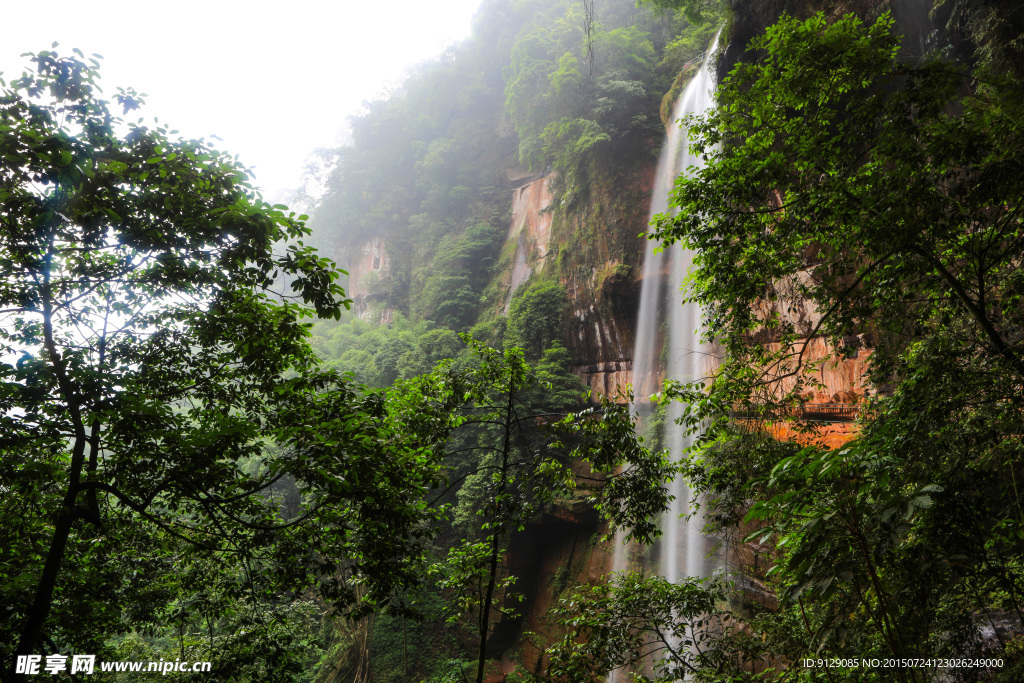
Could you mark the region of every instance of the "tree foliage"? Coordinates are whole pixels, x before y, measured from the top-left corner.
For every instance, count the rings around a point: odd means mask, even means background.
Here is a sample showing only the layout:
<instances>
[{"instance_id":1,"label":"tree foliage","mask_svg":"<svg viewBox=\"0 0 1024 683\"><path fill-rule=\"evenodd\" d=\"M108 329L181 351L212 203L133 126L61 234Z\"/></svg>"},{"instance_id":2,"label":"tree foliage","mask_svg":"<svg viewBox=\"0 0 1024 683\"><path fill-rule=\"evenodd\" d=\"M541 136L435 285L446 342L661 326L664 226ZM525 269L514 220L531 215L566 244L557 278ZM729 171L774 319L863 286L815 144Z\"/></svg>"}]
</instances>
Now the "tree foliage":
<instances>
[{"instance_id":1,"label":"tree foliage","mask_svg":"<svg viewBox=\"0 0 1024 683\"><path fill-rule=\"evenodd\" d=\"M456 237L450 234L443 237L435 253L419 294L413 306L413 311L419 318L431 320L451 330L464 331L476 320L481 304L481 293L494 271L497 256L506 231L491 224L471 225L463 234Z\"/></svg>"},{"instance_id":2,"label":"tree foliage","mask_svg":"<svg viewBox=\"0 0 1024 683\"><path fill-rule=\"evenodd\" d=\"M568 634L553 649L548 673L552 681L569 682L597 680L615 670L634 671L650 668L651 673L634 675L633 680L646 683L669 683L689 678L700 680L703 672L731 668L732 657L721 645L737 623L730 613L718 607L726 595L726 586L691 578L674 585L662 577L647 577L631 571L615 576L610 583L579 586L552 610L552 616Z\"/></svg>"},{"instance_id":3,"label":"tree foliage","mask_svg":"<svg viewBox=\"0 0 1024 683\"><path fill-rule=\"evenodd\" d=\"M1017 475L1023 461L1020 441L1024 368L1021 297L1024 181L1021 88L1012 71L977 71L943 58L901 63L888 14L868 26L852 15L830 22L819 14L803 21L784 17L751 45L759 59L736 66L720 87L715 110L686 121L694 148L708 157L707 167L677 181L673 200L680 213L657 219L657 238L696 249L690 295L706 308L705 328L727 352L707 395L700 386L677 392L718 416L690 473L696 485L721 505L719 518L763 527L745 540L773 558L770 584L782 601L780 611L753 618L777 657L792 662L812 651L831 656L959 656L997 653L1009 663L1001 675L1011 681L1018 654L1004 634L1022 630L1022 542ZM741 403L771 412L802 400L817 366L806 361L808 339L825 336L839 358L871 346L870 374L877 393L866 407L858 439L841 450L793 449L727 426L727 409ZM906 668L889 673L898 681L925 680L935 672ZM830 672L833 681L882 674L851 670ZM982 673L960 669L955 674L971 681ZM985 625L1000 633L986 640L981 633ZM691 423L709 416L693 411Z\"/></svg>"},{"instance_id":4,"label":"tree foliage","mask_svg":"<svg viewBox=\"0 0 1024 683\"><path fill-rule=\"evenodd\" d=\"M546 507L569 503L578 494L596 504L614 528L628 529L631 535L648 540L657 533L654 518L669 505L664 483L675 473L664 452L652 453L637 441L629 411L607 402L599 412L592 408L569 414L550 412L545 394L533 390L542 378L524 361L522 349L515 348L501 352L467 338L475 362L458 371L442 364L436 372L417 381L440 382L446 393L462 397L462 415L449 443L452 484L462 482L453 519L459 535L435 570L457 617L470 613L474 618L473 630L477 634L476 681L482 683L488 656L487 642L493 623L516 614L515 576L507 571L503 560L513 534L524 529Z\"/></svg>"},{"instance_id":5,"label":"tree foliage","mask_svg":"<svg viewBox=\"0 0 1024 683\"><path fill-rule=\"evenodd\" d=\"M681 10L689 20L696 22L701 20L702 15L712 3L707 0L639 0L640 4L648 6L669 9Z\"/></svg>"},{"instance_id":6,"label":"tree foliage","mask_svg":"<svg viewBox=\"0 0 1024 683\"><path fill-rule=\"evenodd\" d=\"M520 161L535 170L554 170L553 192L562 206L574 207L586 196L594 168L638 157L638 151L647 148L646 139L662 135L657 105L681 65L660 60L670 39L699 29L700 17L695 13L689 25L680 16L672 18L669 31L654 12L626 14L621 3L607 2L594 4L591 8L598 21L588 24L586 3L563 2L540 8L517 35L511 50L511 62L503 71L505 82L505 106L518 135Z\"/></svg>"},{"instance_id":7,"label":"tree foliage","mask_svg":"<svg viewBox=\"0 0 1024 683\"><path fill-rule=\"evenodd\" d=\"M569 303L565 287L556 281L548 280L539 280L531 283L515 294L509 309L507 336L510 346L518 346L524 349L528 358L537 359L553 342L561 341Z\"/></svg>"},{"instance_id":8,"label":"tree foliage","mask_svg":"<svg viewBox=\"0 0 1024 683\"><path fill-rule=\"evenodd\" d=\"M422 489L437 480L429 444L444 440L445 421L427 406L399 410L317 368L303 319L312 315L339 317L347 304L334 265L303 244L305 218L265 204L248 183L248 173L236 160L201 141L176 139L172 130L124 121L98 95L96 61L44 51L31 58L35 68L3 89L0 99L0 477L0 600L6 607L0 630L0 658L48 650L109 655L112 635L202 624L221 637L217 667L233 666L262 680L292 680L308 642L279 625L298 596L313 590L339 614L383 605L414 576L429 515L421 503ZM125 113L142 105L130 89L115 96ZM303 500L287 502L287 485L299 490Z\"/></svg>"}]
</instances>

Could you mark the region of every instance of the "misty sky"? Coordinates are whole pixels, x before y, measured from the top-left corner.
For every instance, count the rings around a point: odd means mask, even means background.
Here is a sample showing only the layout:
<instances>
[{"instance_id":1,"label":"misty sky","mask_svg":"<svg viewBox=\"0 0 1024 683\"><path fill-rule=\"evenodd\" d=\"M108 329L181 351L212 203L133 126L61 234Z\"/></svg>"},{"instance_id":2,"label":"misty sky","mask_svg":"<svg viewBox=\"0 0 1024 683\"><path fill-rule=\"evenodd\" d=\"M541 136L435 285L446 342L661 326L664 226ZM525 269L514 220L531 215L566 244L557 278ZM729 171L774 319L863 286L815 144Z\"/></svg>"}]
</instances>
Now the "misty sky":
<instances>
[{"instance_id":1,"label":"misty sky","mask_svg":"<svg viewBox=\"0 0 1024 683\"><path fill-rule=\"evenodd\" d=\"M217 146L238 155L242 162L255 168L257 182L268 200L279 201L298 185L305 159L314 148L335 145L343 131L346 117L371 98L394 85L409 66L440 53L448 45L468 35L472 16L482 0L386 0L289 0L267 3L226 0L183 0L162 4L130 0L51 0L43 4L15 2L4 8L5 35L0 40L0 69L5 80L20 74L27 61L19 54L49 49L54 40L61 42L57 52L70 55L73 47L102 55L102 83L105 97L112 98L116 86L132 86L149 96L141 115L172 125L185 137L220 136Z\"/></svg>"}]
</instances>

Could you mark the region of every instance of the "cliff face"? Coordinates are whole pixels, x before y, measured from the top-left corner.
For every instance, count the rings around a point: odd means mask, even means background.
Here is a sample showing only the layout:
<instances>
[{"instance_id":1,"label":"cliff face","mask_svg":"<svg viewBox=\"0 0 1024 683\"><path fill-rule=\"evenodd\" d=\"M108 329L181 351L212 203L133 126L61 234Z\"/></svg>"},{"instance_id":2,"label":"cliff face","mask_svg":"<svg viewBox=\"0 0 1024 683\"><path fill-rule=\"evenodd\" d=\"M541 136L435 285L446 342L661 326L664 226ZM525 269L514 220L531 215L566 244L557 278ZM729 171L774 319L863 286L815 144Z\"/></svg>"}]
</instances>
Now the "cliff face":
<instances>
[{"instance_id":1,"label":"cliff face","mask_svg":"<svg viewBox=\"0 0 1024 683\"><path fill-rule=\"evenodd\" d=\"M349 279L345 290L353 302L353 308L361 319L383 324L391 323L394 315L394 310L386 306L380 307L372 306L379 297L376 291L381 281L391 274L391 260L387 252L387 243L383 236L372 236L353 250L351 255L341 255L340 261L348 264Z\"/></svg>"},{"instance_id":2,"label":"cliff face","mask_svg":"<svg viewBox=\"0 0 1024 683\"><path fill-rule=\"evenodd\" d=\"M594 514L576 515L546 514L517 539L509 555L510 569L523 579L521 584L524 588L523 616L514 626L517 637L514 648L508 648L502 656L503 670L510 672L517 666L523 670L538 676L543 675L549 661L539 644L549 645L562 635L553 630L548 613L565 591L577 583L597 583L610 573L613 550L609 541L602 541L603 526L599 525ZM529 642L519 639L521 631L535 634Z\"/></svg>"},{"instance_id":3,"label":"cliff face","mask_svg":"<svg viewBox=\"0 0 1024 683\"><path fill-rule=\"evenodd\" d=\"M510 216L503 252L512 254L505 267L499 270L493 283L502 293L500 312L506 315L516 290L534 276L556 277L565 287L570 301L562 342L570 350L573 370L592 391L595 403L603 395L615 397L632 383L632 353L637 317L649 198L654 169L652 163L640 163L630 171L619 171L615 178L598 178L585 205L570 213L555 205L549 176L519 178L522 183L506 190ZM388 239L376 235L332 255L350 272L346 290L360 319L388 325L394 318L395 310L388 305L388 294L394 288L390 281L395 277Z\"/></svg>"},{"instance_id":4,"label":"cliff face","mask_svg":"<svg viewBox=\"0 0 1024 683\"><path fill-rule=\"evenodd\" d=\"M632 351L640 286L639 278L644 242L640 236L646 229L648 199L653 173L652 164L636 164L632 172L621 172L614 178L602 178L591 187L588 201L581 208L568 212L553 204L549 177L537 178L513 190L511 199L512 213L505 249L514 250L513 262L501 275L506 293L504 308L506 313L515 290L532 275L554 276L565 286L570 304L563 341L571 352L574 371L591 390L595 401L602 395L614 396L626 390L632 379Z\"/></svg>"},{"instance_id":5,"label":"cliff face","mask_svg":"<svg viewBox=\"0 0 1024 683\"><path fill-rule=\"evenodd\" d=\"M512 269L507 275L507 292L502 312L507 315L516 290L537 270L541 270L547 265L552 227L552 197L549 177L541 177L516 188L512 193L512 215L509 229L506 239L506 244L514 244L515 250Z\"/></svg>"}]
</instances>

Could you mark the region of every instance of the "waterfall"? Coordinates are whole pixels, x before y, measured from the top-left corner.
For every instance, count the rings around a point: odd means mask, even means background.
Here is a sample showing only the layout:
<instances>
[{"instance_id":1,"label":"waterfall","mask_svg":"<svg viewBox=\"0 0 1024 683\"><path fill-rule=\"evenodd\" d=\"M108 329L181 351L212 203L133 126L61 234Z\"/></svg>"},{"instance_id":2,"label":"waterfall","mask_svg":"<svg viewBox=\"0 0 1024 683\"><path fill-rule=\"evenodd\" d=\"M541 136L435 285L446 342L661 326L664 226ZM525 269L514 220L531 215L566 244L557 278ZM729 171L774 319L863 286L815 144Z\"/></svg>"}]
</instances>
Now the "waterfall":
<instances>
[{"instance_id":1,"label":"waterfall","mask_svg":"<svg viewBox=\"0 0 1024 683\"><path fill-rule=\"evenodd\" d=\"M658 252L654 241L648 241L644 263L640 305L633 359L634 408L642 413L651 407L643 398L658 390L664 377L686 382L706 376L710 369L708 349L701 343L700 312L698 305L683 302L681 285L692 263L692 254L677 245ZM652 192L649 217L669 211L668 200L675 178L689 168L703 166L703 159L689 153L687 135L676 123L683 115L703 113L712 106L715 81L711 57L717 51L718 39L716 35L699 70L676 102L666 141L661 151ZM689 489L681 479L670 483L670 492L675 498L661 523L663 531L658 572L672 582L691 576L705 577L710 573L707 558L709 545L701 532L703 521L698 514L685 521L679 517L688 508L691 498ZM693 441L675 421L682 413L684 406L673 402L666 417L663 446L669 448L673 459L677 461ZM629 568L629 547L622 532L615 539L613 571L620 572ZM609 678L610 683L624 680L624 672L615 670Z\"/></svg>"}]
</instances>

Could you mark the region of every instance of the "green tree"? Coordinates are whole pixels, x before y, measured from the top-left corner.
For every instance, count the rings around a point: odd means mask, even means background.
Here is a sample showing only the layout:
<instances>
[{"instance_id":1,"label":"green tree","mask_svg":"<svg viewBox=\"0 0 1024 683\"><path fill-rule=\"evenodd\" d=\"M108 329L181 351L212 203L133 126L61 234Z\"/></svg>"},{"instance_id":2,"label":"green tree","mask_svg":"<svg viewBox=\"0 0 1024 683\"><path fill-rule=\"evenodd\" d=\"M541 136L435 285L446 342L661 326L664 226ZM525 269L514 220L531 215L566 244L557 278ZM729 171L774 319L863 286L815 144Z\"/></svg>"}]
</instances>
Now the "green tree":
<instances>
[{"instance_id":1,"label":"green tree","mask_svg":"<svg viewBox=\"0 0 1024 683\"><path fill-rule=\"evenodd\" d=\"M653 453L638 444L627 408L610 404L566 415L532 402L538 376L524 361L522 349L498 351L466 338L477 362L457 371L445 366L416 381L434 383L448 395L462 397L461 416L448 444L451 454L469 451L476 455L469 463L451 470L450 480L463 481L453 519L462 537L435 568L441 586L448 591L457 616L473 614L477 636L476 681L483 683L489 633L497 618L514 612L514 581L502 564L511 534L521 530L548 504L573 498L577 491L596 504L616 528L627 528L638 539L648 539L657 533L654 518L668 506L668 493L662 485L675 472L665 453Z\"/></svg>"},{"instance_id":2,"label":"green tree","mask_svg":"<svg viewBox=\"0 0 1024 683\"><path fill-rule=\"evenodd\" d=\"M719 88L717 109L687 122L694 148L708 156L708 166L676 182L676 215L657 218L657 237L696 249L691 295L706 308L705 328L727 351L707 396L700 386L679 392L719 416L691 473L699 488L741 510L718 511L735 521L752 502L747 521L766 527L748 538L778 557L770 581L783 600L780 614L759 620L787 658L806 652L919 656L995 651L1013 662L1018 656L1005 642L983 643L979 627L1004 610L1024 624L1024 549L1017 473L1024 462L1020 439L1024 361L1021 253L1024 249L1024 182L1021 86L1015 74L986 64L976 73L942 58L902 63L888 14L867 26L851 15L830 23L821 14L802 21L785 17L752 44L759 61L738 65ZM825 337L838 357L871 345L870 375L879 394L867 405L858 441L838 451L794 450L738 434L727 426L726 410L737 403L761 405L768 413L799 400L815 372L805 355L813 337ZM890 672L897 681L926 680L931 672L911 669Z\"/></svg>"},{"instance_id":3,"label":"green tree","mask_svg":"<svg viewBox=\"0 0 1024 683\"><path fill-rule=\"evenodd\" d=\"M706 11L714 6L714 0L638 0L640 5L665 9L670 9L682 11L688 19L694 22L699 22Z\"/></svg>"},{"instance_id":4,"label":"green tree","mask_svg":"<svg viewBox=\"0 0 1024 683\"><path fill-rule=\"evenodd\" d=\"M438 246L423 282L423 286L413 308L420 318L432 320L442 326L461 331L467 328L475 319L481 302L480 293L491 276L505 231L488 224L477 224L467 228L465 232L457 237L446 235Z\"/></svg>"},{"instance_id":5,"label":"green tree","mask_svg":"<svg viewBox=\"0 0 1024 683\"><path fill-rule=\"evenodd\" d=\"M568 350L559 341L550 346L533 365L537 379L537 383L530 398L530 404L544 407L550 410L567 412L580 409L587 399L587 389L584 383L570 371L571 357Z\"/></svg>"},{"instance_id":6,"label":"green tree","mask_svg":"<svg viewBox=\"0 0 1024 683\"><path fill-rule=\"evenodd\" d=\"M764 329L784 342L777 355L787 370L796 370L803 357L793 352L794 338L823 334L837 341L871 328L887 338L874 355L879 369L929 329L953 332L1019 377L1024 375L1015 329L1022 323L1016 292L1021 274L1014 261L1021 248L1020 193L1021 175L1015 160L1024 140L1015 124L1021 105L1013 80L971 81L952 63L935 61L917 66L896 62L897 44L887 14L865 31L852 15L829 26L821 14L805 22L785 18L751 46L768 52L765 61L738 66L719 89L719 106L703 120L689 120L695 148L709 156L708 168L677 182L675 201L683 211L676 217L659 216L656 238L683 242L698 250L695 296L709 305L710 333L726 332L732 356L747 359L753 352L738 337ZM803 301L813 307L818 321L809 324L796 319ZM756 311L740 302L765 302L766 312Z\"/></svg>"},{"instance_id":7,"label":"green tree","mask_svg":"<svg viewBox=\"0 0 1024 683\"><path fill-rule=\"evenodd\" d=\"M651 151L647 141L662 134L657 114L662 87L668 85L676 74L659 73L658 58L668 36L664 34L680 28L671 21L672 12L638 12L632 3L620 2L591 3L557 2L538 7L512 44L509 65L504 69L506 109L518 135L520 161L536 171L549 170L555 204L567 210L578 209L603 171L622 168L624 162L641 160Z\"/></svg>"},{"instance_id":8,"label":"green tree","mask_svg":"<svg viewBox=\"0 0 1024 683\"><path fill-rule=\"evenodd\" d=\"M527 358L531 360L537 359L553 343L562 339L565 317L567 313L569 302L564 286L553 280L538 280L529 284L516 293L509 308L507 331L507 344L524 348Z\"/></svg>"},{"instance_id":9,"label":"green tree","mask_svg":"<svg viewBox=\"0 0 1024 683\"><path fill-rule=\"evenodd\" d=\"M632 571L615 576L609 583L578 586L552 610L552 616L566 632L566 636L549 651L552 656L548 671L551 680L570 683L597 680L620 668L643 669L650 663L653 675L637 674L631 680L648 683L669 683L694 677L711 670L740 672L739 667L733 667L733 653L724 648L725 637L735 629L736 622L729 612L718 607L726 598L726 586L720 582L689 578L675 585L660 577L645 577Z\"/></svg>"},{"instance_id":10,"label":"green tree","mask_svg":"<svg viewBox=\"0 0 1024 683\"><path fill-rule=\"evenodd\" d=\"M338 317L346 304L334 265L303 244L305 218L265 204L248 183L248 172L231 157L200 141L175 139L167 128L124 122L97 93L97 61L45 51L31 58L35 68L3 88L0 103L0 478L0 601L7 607L0 628L0 657L13 664L14 656L47 650L107 653L109 637L135 629L158 629L186 609L215 620L241 601L251 608L243 629L249 654L261 652L266 680L295 676L294 652L303 646L271 623L268 606L314 587L337 610L361 609L369 600L384 604L397 583L405 582L424 520L415 494L431 479L424 409L399 425L372 395L363 395L316 367L303 318L312 315ZM285 477L296 482L308 499L301 513L287 515L271 491ZM370 465L380 449L396 445L425 470L399 455L394 469ZM130 89L115 96L125 113L142 104ZM351 586L358 576L370 581L360 597ZM198 584L221 585L225 593L212 595ZM385 545L376 523L388 526ZM337 503L358 498L351 508Z\"/></svg>"}]
</instances>

